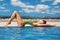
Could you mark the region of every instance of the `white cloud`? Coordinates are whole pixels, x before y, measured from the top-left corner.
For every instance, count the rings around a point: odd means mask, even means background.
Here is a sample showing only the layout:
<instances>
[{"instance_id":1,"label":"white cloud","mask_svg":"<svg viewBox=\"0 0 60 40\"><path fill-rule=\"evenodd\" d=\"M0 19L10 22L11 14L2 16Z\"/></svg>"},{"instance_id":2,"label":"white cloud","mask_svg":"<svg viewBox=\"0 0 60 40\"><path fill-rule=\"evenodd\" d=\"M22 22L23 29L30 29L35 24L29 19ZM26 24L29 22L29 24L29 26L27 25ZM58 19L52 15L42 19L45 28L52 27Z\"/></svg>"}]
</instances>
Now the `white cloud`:
<instances>
[{"instance_id":1,"label":"white cloud","mask_svg":"<svg viewBox=\"0 0 60 40\"><path fill-rule=\"evenodd\" d=\"M53 3L53 5L55 5L59 3L60 3L60 0L55 0Z\"/></svg>"},{"instance_id":2,"label":"white cloud","mask_svg":"<svg viewBox=\"0 0 60 40\"><path fill-rule=\"evenodd\" d=\"M41 0L41 2L51 1L55 1L53 3L53 5L59 4L57 3L60 3L60 0Z\"/></svg>"},{"instance_id":3,"label":"white cloud","mask_svg":"<svg viewBox=\"0 0 60 40\"><path fill-rule=\"evenodd\" d=\"M8 9L4 9L6 10L0 10L0 12L10 12L10 10Z\"/></svg>"},{"instance_id":4,"label":"white cloud","mask_svg":"<svg viewBox=\"0 0 60 40\"><path fill-rule=\"evenodd\" d=\"M34 8L34 6L30 5L26 5L26 4L18 0L11 0L11 4L15 6L18 6L24 8Z\"/></svg>"},{"instance_id":5,"label":"white cloud","mask_svg":"<svg viewBox=\"0 0 60 40\"><path fill-rule=\"evenodd\" d=\"M28 13L37 12L35 10L31 10L27 8L22 10L25 12Z\"/></svg>"},{"instance_id":6,"label":"white cloud","mask_svg":"<svg viewBox=\"0 0 60 40\"><path fill-rule=\"evenodd\" d=\"M9 11L11 10L8 9L4 10L4 12L11 12Z\"/></svg>"},{"instance_id":7,"label":"white cloud","mask_svg":"<svg viewBox=\"0 0 60 40\"><path fill-rule=\"evenodd\" d=\"M0 1L4 1L5 0L0 0Z\"/></svg>"},{"instance_id":8,"label":"white cloud","mask_svg":"<svg viewBox=\"0 0 60 40\"><path fill-rule=\"evenodd\" d=\"M6 9L4 6L8 5L5 3L1 5L0 4L0 9Z\"/></svg>"},{"instance_id":9,"label":"white cloud","mask_svg":"<svg viewBox=\"0 0 60 40\"><path fill-rule=\"evenodd\" d=\"M5 9L5 7L1 6L0 5L0 9Z\"/></svg>"},{"instance_id":10,"label":"white cloud","mask_svg":"<svg viewBox=\"0 0 60 40\"><path fill-rule=\"evenodd\" d=\"M18 0L11 0L11 3L12 5L21 7L24 12L30 13L35 12L39 12L43 10L46 10L50 7L47 5L39 4L35 6L30 5L26 5L28 4L22 2Z\"/></svg>"},{"instance_id":11,"label":"white cloud","mask_svg":"<svg viewBox=\"0 0 60 40\"><path fill-rule=\"evenodd\" d=\"M37 6L27 5L27 4L22 2L18 0L11 0L11 4L14 6L18 6L22 8L22 11L18 11L20 12L25 11L23 12L30 13L35 13L33 12L42 13L46 13L51 14L58 13L59 12L60 14L60 12L54 8L53 9L55 10L49 10L50 7L47 5L41 4L35 5ZM49 0L44 0L47 1ZM52 0L50 0L50 1L51 1ZM57 2L58 2L58 1L57 0ZM58 8L58 7L57 6L57 8Z\"/></svg>"},{"instance_id":12,"label":"white cloud","mask_svg":"<svg viewBox=\"0 0 60 40\"><path fill-rule=\"evenodd\" d=\"M0 5L0 12L10 12L10 9L7 9L5 6L8 4L4 4Z\"/></svg>"},{"instance_id":13,"label":"white cloud","mask_svg":"<svg viewBox=\"0 0 60 40\"><path fill-rule=\"evenodd\" d=\"M60 13L60 11L54 10L52 10L51 13L55 14L56 13Z\"/></svg>"},{"instance_id":14,"label":"white cloud","mask_svg":"<svg viewBox=\"0 0 60 40\"><path fill-rule=\"evenodd\" d=\"M45 13L42 11L49 9L49 6L47 5L36 5L35 8L31 9L27 8L23 9L24 12L30 13L34 12L38 12Z\"/></svg>"},{"instance_id":15,"label":"white cloud","mask_svg":"<svg viewBox=\"0 0 60 40\"><path fill-rule=\"evenodd\" d=\"M21 2L18 0L11 0L11 4L15 6L25 7L25 4Z\"/></svg>"},{"instance_id":16,"label":"white cloud","mask_svg":"<svg viewBox=\"0 0 60 40\"><path fill-rule=\"evenodd\" d=\"M9 12L10 10L5 8L4 6L0 6L0 12Z\"/></svg>"},{"instance_id":17,"label":"white cloud","mask_svg":"<svg viewBox=\"0 0 60 40\"><path fill-rule=\"evenodd\" d=\"M38 9L44 9L42 10L47 9L50 7L47 5L40 4L35 7Z\"/></svg>"},{"instance_id":18,"label":"white cloud","mask_svg":"<svg viewBox=\"0 0 60 40\"><path fill-rule=\"evenodd\" d=\"M60 8L60 6L55 6L55 8Z\"/></svg>"},{"instance_id":19,"label":"white cloud","mask_svg":"<svg viewBox=\"0 0 60 40\"><path fill-rule=\"evenodd\" d=\"M20 10L19 10L20 13L24 11Z\"/></svg>"},{"instance_id":20,"label":"white cloud","mask_svg":"<svg viewBox=\"0 0 60 40\"><path fill-rule=\"evenodd\" d=\"M53 0L41 0L41 2L51 1Z\"/></svg>"}]
</instances>

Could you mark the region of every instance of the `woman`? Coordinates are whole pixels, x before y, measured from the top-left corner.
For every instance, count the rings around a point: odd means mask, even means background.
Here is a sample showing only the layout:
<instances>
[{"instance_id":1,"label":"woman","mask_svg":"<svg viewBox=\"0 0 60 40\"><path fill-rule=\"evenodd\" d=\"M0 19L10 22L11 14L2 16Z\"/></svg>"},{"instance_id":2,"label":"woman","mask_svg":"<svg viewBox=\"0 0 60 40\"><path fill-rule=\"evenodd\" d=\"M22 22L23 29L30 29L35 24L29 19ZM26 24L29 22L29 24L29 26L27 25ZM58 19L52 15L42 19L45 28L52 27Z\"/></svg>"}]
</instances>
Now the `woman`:
<instances>
[{"instance_id":1,"label":"woman","mask_svg":"<svg viewBox=\"0 0 60 40\"><path fill-rule=\"evenodd\" d=\"M11 24L11 21L15 18L17 22L18 26L19 27L20 27L24 26L24 22L21 17L18 13L17 11L14 11L13 15L11 17L8 21L5 26L7 27L7 25ZM53 26L55 25L46 24L46 21L44 20L40 20L31 24L34 26Z\"/></svg>"},{"instance_id":2,"label":"woman","mask_svg":"<svg viewBox=\"0 0 60 40\"><path fill-rule=\"evenodd\" d=\"M43 27L51 27L56 25L54 24L46 24L48 23L44 20L40 20L38 21L34 23L33 22L33 26L40 27L38 26Z\"/></svg>"}]
</instances>

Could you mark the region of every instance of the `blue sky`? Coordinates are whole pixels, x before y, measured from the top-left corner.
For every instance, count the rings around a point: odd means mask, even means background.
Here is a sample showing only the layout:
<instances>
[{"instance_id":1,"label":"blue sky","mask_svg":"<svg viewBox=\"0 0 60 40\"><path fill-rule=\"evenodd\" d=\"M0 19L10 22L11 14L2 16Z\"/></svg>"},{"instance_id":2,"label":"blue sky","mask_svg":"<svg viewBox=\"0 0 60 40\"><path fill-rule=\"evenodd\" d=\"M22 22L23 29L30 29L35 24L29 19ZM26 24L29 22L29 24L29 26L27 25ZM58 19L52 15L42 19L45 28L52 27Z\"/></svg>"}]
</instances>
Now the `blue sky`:
<instances>
[{"instance_id":1,"label":"blue sky","mask_svg":"<svg viewBox=\"0 0 60 40\"><path fill-rule=\"evenodd\" d=\"M52 14L50 15L55 14L56 14L56 13L60 15L60 0L0 0L0 15L10 15L14 12L13 11L17 10L15 11L19 11L18 12L23 14L24 12L24 14L29 13L27 14L37 13L48 14Z\"/></svg>"}]
</instances>

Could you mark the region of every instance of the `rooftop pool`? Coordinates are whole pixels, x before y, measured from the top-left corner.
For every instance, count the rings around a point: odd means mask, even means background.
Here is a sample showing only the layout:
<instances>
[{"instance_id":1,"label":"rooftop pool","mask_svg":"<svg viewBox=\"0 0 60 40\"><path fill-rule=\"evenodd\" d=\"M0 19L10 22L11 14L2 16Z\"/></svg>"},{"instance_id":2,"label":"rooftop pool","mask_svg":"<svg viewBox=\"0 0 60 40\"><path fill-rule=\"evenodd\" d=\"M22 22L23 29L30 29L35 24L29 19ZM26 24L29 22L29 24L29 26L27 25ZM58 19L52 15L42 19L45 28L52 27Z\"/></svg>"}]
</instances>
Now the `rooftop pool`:
<instances>
[{"instance_id":1,"label":"rooftop pool","mask_svg":"<svg viewBox=\"0 0 60 40\"><path fill-rule=\"evenodd\" d=\"M6 28L4 27L0 27L0 40L60 40L60 27L28 27L30 26L22 28L16 27L10 27Z\"/></svg>"}]
</instances>

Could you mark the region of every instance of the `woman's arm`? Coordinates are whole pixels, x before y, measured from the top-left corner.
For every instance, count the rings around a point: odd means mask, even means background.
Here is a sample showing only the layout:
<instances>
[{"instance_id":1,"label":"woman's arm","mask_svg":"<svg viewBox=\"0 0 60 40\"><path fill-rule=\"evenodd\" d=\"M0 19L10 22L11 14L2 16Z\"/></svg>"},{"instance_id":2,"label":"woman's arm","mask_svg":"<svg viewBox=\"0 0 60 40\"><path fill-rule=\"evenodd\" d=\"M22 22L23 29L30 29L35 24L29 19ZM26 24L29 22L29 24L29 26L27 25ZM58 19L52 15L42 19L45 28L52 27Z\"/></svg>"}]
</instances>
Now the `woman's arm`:
<instances>
[{"instance_id":1,"label":"woman's arm","mask_svg":"<svg viewBox=\"0 0 60 40\"><path fill-rule=\"evenodd\" d=\"M46 24L37 24L37 26L54 26L56 25Z\"/></svg>"},{"instance_id":2,"label":"woman's arm","mask_svg":"<svg viewBox=\"0 0 60 40\"><path fill-rule=\"evenodd\" d=\"M35 26L39 26L37 27L42 26L40 27L49 26L56 26L53 24L42 24L34 23L31 25Z\"/></svg>"}]
</instances>

